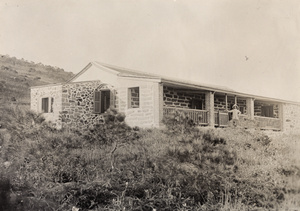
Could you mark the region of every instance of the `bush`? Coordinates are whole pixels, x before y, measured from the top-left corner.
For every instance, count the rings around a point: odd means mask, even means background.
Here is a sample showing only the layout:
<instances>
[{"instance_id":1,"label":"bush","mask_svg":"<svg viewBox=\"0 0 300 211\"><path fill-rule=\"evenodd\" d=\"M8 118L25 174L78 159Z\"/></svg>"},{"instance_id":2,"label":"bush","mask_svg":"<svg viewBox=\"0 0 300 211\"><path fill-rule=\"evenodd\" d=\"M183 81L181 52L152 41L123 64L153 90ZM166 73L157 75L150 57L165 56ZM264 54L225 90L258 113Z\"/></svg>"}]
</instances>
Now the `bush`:
<instances>
[{"instance_id":1,"label":"bush","mask_svg":"<svg viewBox=\"0 0 300 211\"><path fill-rule=\"evenodd\" d=\"M2 176L0 176L0 208L1 208L0 210L9 210L10 206L10 180Z\"/></svg>"},{"instance_id":2,"label":"bush","mask_svg":"<svg viewBox=\"0 0 300 211\"><path fill-rule=\"evenodd\" d=\"M171 134L175 135L180 134L184 134L189 133L195 129L195 125L193 121L188 116L186 112L176 111L164 117L163 122L166 125L168 133Z\"/></svg>"}]
</instances>

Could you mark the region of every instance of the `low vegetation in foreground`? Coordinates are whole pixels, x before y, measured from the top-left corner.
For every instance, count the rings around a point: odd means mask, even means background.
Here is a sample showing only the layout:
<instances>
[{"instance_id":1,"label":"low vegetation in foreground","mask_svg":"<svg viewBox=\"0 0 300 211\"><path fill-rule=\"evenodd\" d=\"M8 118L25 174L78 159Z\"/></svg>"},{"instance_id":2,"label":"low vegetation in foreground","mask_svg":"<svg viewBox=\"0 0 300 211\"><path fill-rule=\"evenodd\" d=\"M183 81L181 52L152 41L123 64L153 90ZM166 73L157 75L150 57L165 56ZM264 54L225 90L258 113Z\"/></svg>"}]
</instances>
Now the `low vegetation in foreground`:
<instances>
[{"instance_id":1,"label":"low vegetation in foreground","mask_svg":"<svg viewBox=\"0 0 300 211\"><path fill-rule=\"evenodd\" d=\"M66 128L57 130L47 123L41 115L16 107L3 108L0 118L2 126L0 137L0 210L147 210L151 211L158 210L293 210L299 209L300 187L300 167L298 153L300 148L299 134L284 134L234 128L218 129L196 128L182 115L171 117L165 121L166 129L154 129L144 130L128 127L124 122L124 116L111 109L106 115L106 123L84 131L73 131Z\"/></svg>"}]
</instances>

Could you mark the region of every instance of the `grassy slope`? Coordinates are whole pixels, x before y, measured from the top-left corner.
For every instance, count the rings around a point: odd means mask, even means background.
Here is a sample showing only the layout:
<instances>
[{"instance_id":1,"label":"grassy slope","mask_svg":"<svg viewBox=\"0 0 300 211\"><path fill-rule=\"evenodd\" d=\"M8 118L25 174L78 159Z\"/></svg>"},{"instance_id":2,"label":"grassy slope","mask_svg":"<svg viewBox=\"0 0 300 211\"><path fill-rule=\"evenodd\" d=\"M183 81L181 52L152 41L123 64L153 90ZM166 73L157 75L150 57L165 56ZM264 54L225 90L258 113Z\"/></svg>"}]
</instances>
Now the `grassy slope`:
<instances>
[{"instance_id":1,"label":"grassy slope","mask_svg":"<svg viewBox=\"0 0 300 211\"><path fill-rule=\"evenodd\" d=\"M202 210L297 210L300 206L298 199L300 191L300 169L298 153L299 147L299 134L289 135L278 133L267 136L261 132L234 128L220 129L205 129L195 130L178 125L167 130L134 130L126 126L122 121L123 117L114 114L110 115L105 125L100 125L93 131L74 132L67 130L58 131L50 127L44 122L42 117L29 111L22 111L17 108L6 108L2 114L8 123L6 132L2 132L0 136L1 153L0 162L0 168L4 170L2 176L1 188L8 191L2 191L2 201L9 202L13 209L36 210L71 210L73 206L86 210Z\"/></svg>"},{"instance_id":2,"label":"grassy slope","mask_svg":"<svg viewBox=\"0 0 300 211\"><path fill-rule=\"evenodd\" d=\"M30 98L30 87L34 86L47 84L64 82L73 76L73 73L67 72L60 68L56 68L48 65L38 64L31 62L26 61L7 56L1 55L0 56L0 105L5 105L9 104L14 103L25 105L25 107L29 108Z\"/></svg>"}]
</instances>

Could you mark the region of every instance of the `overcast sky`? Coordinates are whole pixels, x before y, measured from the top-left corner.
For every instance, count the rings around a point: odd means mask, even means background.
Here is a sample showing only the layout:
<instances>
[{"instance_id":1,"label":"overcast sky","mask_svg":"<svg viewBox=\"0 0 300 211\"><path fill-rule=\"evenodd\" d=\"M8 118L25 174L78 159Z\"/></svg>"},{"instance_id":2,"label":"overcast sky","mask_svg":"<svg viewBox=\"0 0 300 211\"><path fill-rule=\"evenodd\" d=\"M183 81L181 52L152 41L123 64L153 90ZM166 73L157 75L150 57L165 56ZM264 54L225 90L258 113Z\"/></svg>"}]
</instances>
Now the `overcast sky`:
<instances>
[{"instance_id":1,"label":"overcast sky","mask_svg":"<svg viewBox=\"0 0 300 211\"><path fill-rule=\"evenodd\" d=\"M294 0L177 0L77 0L71 1L41 0L0 0L0 54L8 55L63 68L67 71L78 72L91 61L97 61L137 70L189 80L201 83L220 85L228 87L241 92L296 101L300 101L300 0Z\"/></svg>"}]
</instances>

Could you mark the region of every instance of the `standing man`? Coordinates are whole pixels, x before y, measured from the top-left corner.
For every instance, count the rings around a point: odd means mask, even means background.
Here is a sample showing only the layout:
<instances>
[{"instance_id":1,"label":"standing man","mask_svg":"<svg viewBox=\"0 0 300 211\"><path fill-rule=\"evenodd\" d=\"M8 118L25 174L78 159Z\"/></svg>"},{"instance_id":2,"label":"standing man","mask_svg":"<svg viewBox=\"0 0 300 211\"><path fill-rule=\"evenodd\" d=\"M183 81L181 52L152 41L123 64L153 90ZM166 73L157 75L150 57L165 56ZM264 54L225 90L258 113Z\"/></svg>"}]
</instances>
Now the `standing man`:
<instances>
[{"instance_id":1,"label":"standing man","mask_svg":"<svg viewBox=\"0 0 300 211\"><path fill-rule=\"evenodd\" d=\"M232 110L228 111L228 113L232 113L232 119L234 127L236 127L239 121L239 116L241 113L238 109L238 107L235 103L232 107Z\"/></svg>"}]
</instances>

